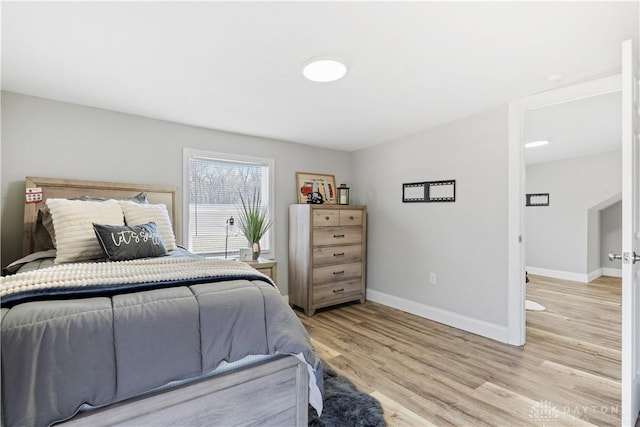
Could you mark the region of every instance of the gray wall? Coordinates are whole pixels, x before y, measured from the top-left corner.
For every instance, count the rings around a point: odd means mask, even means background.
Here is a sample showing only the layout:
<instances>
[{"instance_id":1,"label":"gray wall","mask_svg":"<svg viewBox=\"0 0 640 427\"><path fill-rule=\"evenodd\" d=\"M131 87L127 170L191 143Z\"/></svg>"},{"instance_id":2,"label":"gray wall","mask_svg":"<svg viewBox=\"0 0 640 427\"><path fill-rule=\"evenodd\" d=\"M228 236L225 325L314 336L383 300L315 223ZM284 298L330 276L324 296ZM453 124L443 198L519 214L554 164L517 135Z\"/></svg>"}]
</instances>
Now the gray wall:
<instances>
[{"instance_id":1,"label":"gray wall","mask_svg":"<svg viewBox=\"0 0 640 427\"><path fill-rule=\"evenodd\" d=\"M607 253L612 252L619 254L622 252L622 202L618 202L601 211L600 220L601 250L601 256L600 261L603 268L620 270L622 267L620 260L609 261Z\"/></svg>"},{"instance_id":2,"label":"gray wall","mask_svg":"<svg viewBox=\"0 0 640 427\"><path fill-rule=\"evenodd\" d=\"M482 333L474 324L489 325L488 336L494 336L492 328L507 330L507 107L503 106L402 139L352 153L320 149L284 142L215 131L9 93L4 93L2 101L2 265L20 256L24 177L29 175L173 185L180 186L182 182L182 148L186 147L274 158L276 163L276 253L279 263L279 286L287 294L287 205L295 203L294 178L296 171L313 171L336 174L336 181L350 183L352 203L367 204L369 214L368 239L368 288L398 299L430 307L435 314L450 313L456 321L449 324ZM456 203L401 203L402 182L456 179ZM428 284L431 271L437 275L437 285ZM27 153L34 156L28 163L25 159Z\"/></svg>"},{"instance_id":3,"label":"gray wall","mask_svg":"<svg viewBox=\"0 0 640 427\"><path fill-rule=\"evenodd\" d=\"M527 207L525 211L525 220L526 264L528 268L537 268L578 275L586 277L600 267L600 238L598 213L602 207L598 208L605 200L610 200L621 192L621 151L615 151L528 166L526 170L526 193L550 193L550 207Z\"/></svg>"},{"instance_id":4,"label":"gray wall","mask_svg":"<svg viewBox=\"0 0 640 427\"><path fill-rule=\"evenodd\" d=\"M494 109L395 141L353 153L354 171L353 198L369 207L368 288L408 301L494 325L507 326L507 169L508 163L507 106ZM402 183L445 179L456 179L456 203L402 203ZM428 284L431 271L437 275L437 285Z\"/></svg>"},{"instance_id":5,"label":"gray wall","mask_svg":"<svg viewBox=\"0 0 640 427\"><path fill-rule=\"evenodd\" d=\"M2 92L2 137L1 170L2 212L1 261L3 266L21 256L25 176L37 176L182 186L182 147L275 158L275 255L278 261L278 282L283 294L288 293L287 278L287 213L289 204L296 203L295 171L319 172L334 174L337 182L351 182L350 154L346 152L321 149L298 144L205 129L11 93Z\"/></svg>"}]
</instances>

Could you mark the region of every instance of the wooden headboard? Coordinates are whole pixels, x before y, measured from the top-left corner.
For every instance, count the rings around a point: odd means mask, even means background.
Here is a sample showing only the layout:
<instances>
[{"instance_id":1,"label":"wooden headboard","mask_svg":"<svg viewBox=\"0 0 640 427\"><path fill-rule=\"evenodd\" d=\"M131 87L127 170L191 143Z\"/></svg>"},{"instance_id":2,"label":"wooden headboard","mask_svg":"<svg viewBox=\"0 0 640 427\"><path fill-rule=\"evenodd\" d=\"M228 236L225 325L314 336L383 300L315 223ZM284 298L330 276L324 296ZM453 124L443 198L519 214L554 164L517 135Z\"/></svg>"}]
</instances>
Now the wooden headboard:
<instances>
[{"instance_id":1,"label":"wooden headboard","mask_svg":"<svg viewBox=\"0 0 640 427\"><path fill-rule=\"evenodd\" d=\"M96 197L120 199L130 198L141 192L146 192L149 203L154 204L162 203L166 205L170 218L172 222L177 243L182 244L180 200L177 187L167 186L90 181L52 178L27 177L25 181L25 188L41 188L43 193L43 202L25 205L24 218L23 253L25 255L33 252L36 222L39 208L48 198L72 198L86 195Z\"/></svg>"}]
</instances>

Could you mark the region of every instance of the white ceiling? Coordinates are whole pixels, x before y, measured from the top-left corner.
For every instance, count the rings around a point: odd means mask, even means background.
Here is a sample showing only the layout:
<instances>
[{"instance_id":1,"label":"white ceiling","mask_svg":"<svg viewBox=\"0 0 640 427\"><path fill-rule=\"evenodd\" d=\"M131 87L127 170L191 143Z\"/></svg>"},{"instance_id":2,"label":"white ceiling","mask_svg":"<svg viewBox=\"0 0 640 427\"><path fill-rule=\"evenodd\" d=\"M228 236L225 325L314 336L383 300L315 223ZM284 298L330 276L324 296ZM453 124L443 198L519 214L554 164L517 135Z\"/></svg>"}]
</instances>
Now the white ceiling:
<instances>
[{"instance_id":1,"label":"white ceiling","mask_svg":"<svg viewBox=\"0 0 640 427\"><path fill-rule=\"evenodd\" d=\"M619 70L621 40L638 37L638 2L166 2L2 2L2 89L9 91L193 125L349 151L389 141L557 86L545 78L554 73L564 73L563 85ZM350 70L342 80L326 84L307 82L301 75L302 65L313 56L341 58Z\"/></svg>"},{"instance_id":2,"label":"white ceiling","mask_svg":"<svg viewBox=\"0 0 640 427\"><path fill-rule=\"evenodd\" d=\"M621 110L622 104L620 91L608 94L591 97L525 112L524 128L525 142L548 140L549 144L541 147L525 149L525 155L527 164L541 163L609 151L622 150L622 114Z\"/></svg>"}]
</instances>

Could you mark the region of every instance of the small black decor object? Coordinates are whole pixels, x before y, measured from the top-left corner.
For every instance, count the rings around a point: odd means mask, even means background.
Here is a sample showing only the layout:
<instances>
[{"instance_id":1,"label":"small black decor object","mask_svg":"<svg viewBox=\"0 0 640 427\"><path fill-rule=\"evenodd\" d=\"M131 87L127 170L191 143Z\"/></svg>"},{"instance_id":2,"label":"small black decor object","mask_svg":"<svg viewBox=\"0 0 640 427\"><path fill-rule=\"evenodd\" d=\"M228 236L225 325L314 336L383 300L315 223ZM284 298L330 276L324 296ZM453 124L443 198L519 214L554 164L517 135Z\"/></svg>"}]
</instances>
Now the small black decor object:
<instances>
[{"instance_id":1,"label":"small black decor object","mask_svg":"<svg viewBox=\"0 0 640 427\"><path fill-rule=\"evenodd\" d=\"M549 206L549 193L533 193L531 194L526 194L526 206Z\"/></svg>"},{"instance_id":2,"label":"small black decor object","mask_svg":"<svg viewBox=\"0 0 640 427\"><path fill-rule=\"evenodd\" d=\"M403 183L403 202L407 203L424 202L422 203L435 202L455 202L455 188L456 180L443 180L439 181L431 181L408 183Z\"/></svg>"},{"instance_id":3,"label":"small black decor object","mask_svg":"<svg viewBox=\"0 0 640 427\"><path fill-rule=\"evenodd\" d=\"M324 200L322 194L319 192L311 192L307 194L307 203L310 204L323 204Z\"/></svg>"}]
</instances>

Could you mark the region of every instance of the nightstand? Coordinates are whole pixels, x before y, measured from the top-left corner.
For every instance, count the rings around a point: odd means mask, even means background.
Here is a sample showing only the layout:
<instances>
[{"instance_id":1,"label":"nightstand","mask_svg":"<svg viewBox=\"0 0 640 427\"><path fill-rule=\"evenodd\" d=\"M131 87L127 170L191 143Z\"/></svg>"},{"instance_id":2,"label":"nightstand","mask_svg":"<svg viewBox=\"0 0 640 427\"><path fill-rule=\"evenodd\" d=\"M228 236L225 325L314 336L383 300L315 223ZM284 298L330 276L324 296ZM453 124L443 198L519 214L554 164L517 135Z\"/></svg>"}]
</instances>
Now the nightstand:
<instances>
[{"instance_id":1,"label":"nightstand","mask_svg":"<svg viewBox=\"0 0 640 427\"><path fill-rule=\"evenodd\" d=\"M255 269L266 275L271 278L273 282L277 284L277 261L265 258L260 257L257 261L247 261L246 263L253 267Z\"/></svg>"}]
</instances>

